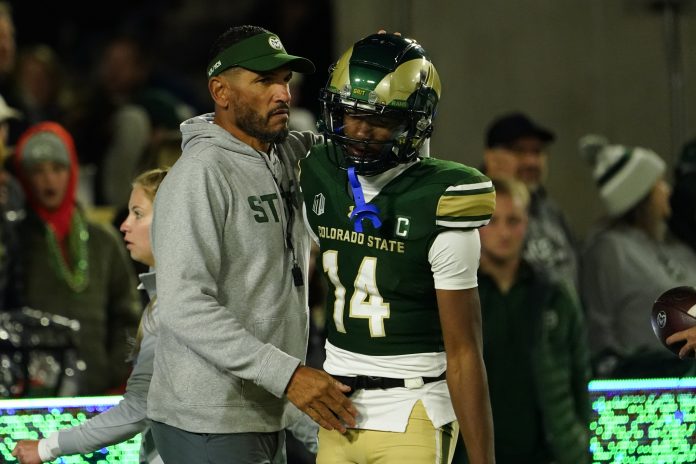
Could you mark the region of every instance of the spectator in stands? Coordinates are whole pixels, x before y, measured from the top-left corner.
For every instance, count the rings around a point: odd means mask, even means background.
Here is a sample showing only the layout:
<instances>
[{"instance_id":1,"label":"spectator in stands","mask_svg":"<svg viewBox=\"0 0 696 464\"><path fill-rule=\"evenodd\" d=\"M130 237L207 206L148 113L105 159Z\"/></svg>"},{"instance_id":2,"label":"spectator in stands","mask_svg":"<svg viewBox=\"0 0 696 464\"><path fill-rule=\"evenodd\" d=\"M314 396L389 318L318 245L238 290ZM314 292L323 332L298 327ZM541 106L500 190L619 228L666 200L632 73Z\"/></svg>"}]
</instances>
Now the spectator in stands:
<instances>
[{"instance_id":1,"label":"spectator in stands","mask_svg":"<svg viewBox=\"0 0 696 464\"><path fill-rule=\"evenodd\" d=\"M192 115L191 109L166 90L155 86L149 81L152 63L142 44L135 36L119 35L110 39L100 51L96 68L97 72L93 85L79 103L71 126L74 130L77 146L81 153L81 163L95 165L95 204L107 205L120 209L126 206L130 189L130 179L141 170L153 143L157 143L172 131L177 131L180 122Z\"/></svg>"},{"instance_id":2,"label":"spectator in stands","mask_svg":"<svg viewBox=\"0 0 696 464\"><path fill-rule=\"evenodd\" d=\"M646 148L609 144L606 138L590 134L580 140L580 151L593 167L593 175L608 216L589 235L582 256L582 297L588 312L589 338L597 375L617 377L683 376L694 364L681 361L663 347L651 329L650 314L653 302L661 293L676 286L693 284L696 273L696 254L682 242L669 240L667 236L667 221L670 216L670 188L664 179L665 163L655 152Z\"/></svg>"},{"instance_id":3,"label":"spectator in stands","mask_svg":"<svg viewBox=\"0 0 696 464\"><path fill-rule=\"evenodd\" d=\"M531 201L529 211L529 222L524 250L524 257L529 263L546 271L553 278L567 279L577 291L579 279L575 241L563 212L548 195L544 185L547 174L548 153L547 148L555 139L555 134L532 120L525 114L517 112L500 115L490 124L486 133L484 159L484 172L491 178L513 177L523 182L531 193Z\"/></svg>"},{"instance_id":4,"label":"spectator in stands","mask_svg":"<svg viewBox=\"0 0 696 464\"><path fill-rule=\"evenodd\" d=\"M590 462L588 427L590 410L587 388L590 372L584 317L577 298L566 282L555 282L542 270L533 268L521 255L528 222L529 194L523 183L512 179L493 180L496 192L496 208L489 225L481 229L481 263L478 276L482 313L484 352L495 430L495 454L497 464L541 463L577 464ZM461 462L462 450L458 449L455 462Z\"/></svg>"},{"instance_id":5,"label":"spectator in stands","mask_svg":"<svg viewBox=\"0 0 696 464\"><path fill-rule=\"evenodd\" d=\"M64 122L73 97L68 85L68 81L60 58L50 46L42 44L25 47L20 51L17 68L17 85L24 104L25 117L29 125L48 120L60 122Z\"/></svg>"},{"instance_id":6,"label":"spectator in stands","mask_svg":"<svg viewBox=\"0 0 696 464\"><path fill-rule=\"evenodd\" d=\"M77 376L77 390L65 394L94 395L121 388L127 377L129 367L126 361L128 350L127 337L135 334L141 307L135 288L135 277L120 239L113 227L90 222L75 200L78 165L72 137L62 126L52 122L44 122L31 127L22 135L18 143L14 159L15 168L27 199L27 217L19 227L24 275L24 295L26 303L34 308L80 321L81 329L75 341L79 356L86 364L84 371Z\"/></svg>"}]
</instances>

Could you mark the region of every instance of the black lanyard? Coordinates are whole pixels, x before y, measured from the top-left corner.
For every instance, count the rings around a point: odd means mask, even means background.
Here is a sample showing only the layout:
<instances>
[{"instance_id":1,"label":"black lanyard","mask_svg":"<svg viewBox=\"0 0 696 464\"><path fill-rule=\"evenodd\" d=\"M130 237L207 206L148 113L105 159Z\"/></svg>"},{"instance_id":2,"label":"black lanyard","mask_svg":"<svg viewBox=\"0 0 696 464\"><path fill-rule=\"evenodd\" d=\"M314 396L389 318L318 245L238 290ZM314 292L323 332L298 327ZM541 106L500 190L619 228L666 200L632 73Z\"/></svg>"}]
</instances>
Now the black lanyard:
<instances>
[{"instance_id":1,"label":"black lanyard","mask_svg":"<svg viewBox=\"0 0 696 464\"><path fill-rule=\"evenodd\" d=\"M294 285L298 287L304 286L303 275L297 261L292 238L292 232L295 212L292 199L292 191L285 191L280 181L276 177L270 164L270 154L275 149L272 146L267 155L257 150L267 167L275 185L277 192L280 196L285 214L286 220L284 236L286 247L290 250L293 264L291 272Z\"/></svg>"}]
</instances>

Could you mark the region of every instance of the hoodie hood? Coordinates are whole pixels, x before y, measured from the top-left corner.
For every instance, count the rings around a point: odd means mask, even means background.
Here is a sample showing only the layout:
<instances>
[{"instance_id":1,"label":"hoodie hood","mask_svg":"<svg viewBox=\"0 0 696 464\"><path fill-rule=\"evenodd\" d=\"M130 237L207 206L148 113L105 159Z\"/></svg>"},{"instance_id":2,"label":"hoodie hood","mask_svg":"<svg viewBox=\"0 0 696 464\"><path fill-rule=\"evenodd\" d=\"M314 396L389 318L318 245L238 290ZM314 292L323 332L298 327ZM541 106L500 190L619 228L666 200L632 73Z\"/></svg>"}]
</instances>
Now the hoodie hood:
<instances>
[{"instance_id":1,"label":"hoodie hood","mask_svg":"<svg viewBox=\"0 0 696 464\"><path fill-rule=\"evenodd\" d=\"M252 147L236 138L225 129L214 123L214 113L209 113L191 118L183 122L180 126L182 134L182 150L191 151L196 152L204 148L204 145L213 145L237 153L247 154L260 159L261 155Z\"/></svg>"}]
</instances>

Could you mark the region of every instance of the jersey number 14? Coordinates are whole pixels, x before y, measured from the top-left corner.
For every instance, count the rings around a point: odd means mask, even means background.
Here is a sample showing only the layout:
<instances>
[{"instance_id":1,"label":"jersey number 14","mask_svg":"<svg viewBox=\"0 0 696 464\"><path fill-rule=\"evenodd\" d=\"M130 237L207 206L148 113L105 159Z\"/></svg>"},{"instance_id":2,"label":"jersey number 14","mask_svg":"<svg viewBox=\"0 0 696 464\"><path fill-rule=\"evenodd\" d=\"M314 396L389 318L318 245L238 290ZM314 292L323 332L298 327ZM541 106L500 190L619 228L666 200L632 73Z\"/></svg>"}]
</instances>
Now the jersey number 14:
<instances>
[{"instance_id":1,"label":"jersey number 14","mask_svg":"<svg viewBox=\"0 0 696 464\"><path fill-rule=\"evenodd\" d=\"M384 320L390 317L390 306L381 296L378 289L376 280L377 258L368 256L363 258L356 277L353 284L354 288L352 296L350 300L349 317L354 318L368 319L371 337L385 337ZM346 299L346 289L340 281L338 274L338 251L328 250L322 254L322 262L324 270L335 289L334 294L334 299L333 319L338 332L347 333L344 324L344 315Z\"/></svg>"}]
</instances>

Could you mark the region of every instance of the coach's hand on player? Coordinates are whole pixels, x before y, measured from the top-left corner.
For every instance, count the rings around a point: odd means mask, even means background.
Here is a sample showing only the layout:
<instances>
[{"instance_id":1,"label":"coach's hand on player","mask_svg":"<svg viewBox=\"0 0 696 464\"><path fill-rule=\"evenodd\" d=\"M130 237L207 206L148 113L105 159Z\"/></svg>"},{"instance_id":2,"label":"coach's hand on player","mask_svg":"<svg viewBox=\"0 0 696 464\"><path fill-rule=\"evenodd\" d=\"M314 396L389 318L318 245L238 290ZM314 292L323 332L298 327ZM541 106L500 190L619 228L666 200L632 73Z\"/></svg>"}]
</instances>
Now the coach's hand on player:
<instances>
[{"instance_id":1,"label":"coach's hand on player","mask_svg":"<svg viewBox=\"0 0 696 464\"><path fill-rule=\"evenodd\" d=\"M328 430L337 430L342 433L346 433L346 425L354 428L357 412L352 403L344 394L350 391L350 387L346 386L323 371L304 366L299 366L291 378L286 390L286 394L289 400L302 411L308 415L321 426Z\"/></svg>"},{"instance_id":2,"label":"coach's hand on player","mask_svg":"<svg viewBox=\"0 0 696 464\"><path fill-rule=\"evenodd\" d=\"M679 357L682 359L696 356L696 326L677 332L665 339L665 342L669 345L680 342L685 342L679 352Z\"/></svg>"},{"instance_id":3,"label":"coach's hand on player","mask_svg":"<svg viewBox=\"0 0 696 464\"><path fill-rule=\"evenodd\" d=\"M20 440L17 444L12 452L12 456L17 457L19 464L41 464L42 462L38 450L38 440Z\"/></svg>"}]
</instances>

